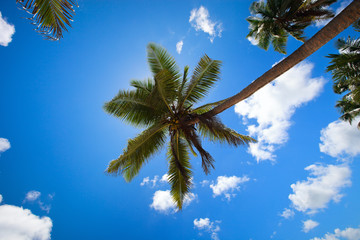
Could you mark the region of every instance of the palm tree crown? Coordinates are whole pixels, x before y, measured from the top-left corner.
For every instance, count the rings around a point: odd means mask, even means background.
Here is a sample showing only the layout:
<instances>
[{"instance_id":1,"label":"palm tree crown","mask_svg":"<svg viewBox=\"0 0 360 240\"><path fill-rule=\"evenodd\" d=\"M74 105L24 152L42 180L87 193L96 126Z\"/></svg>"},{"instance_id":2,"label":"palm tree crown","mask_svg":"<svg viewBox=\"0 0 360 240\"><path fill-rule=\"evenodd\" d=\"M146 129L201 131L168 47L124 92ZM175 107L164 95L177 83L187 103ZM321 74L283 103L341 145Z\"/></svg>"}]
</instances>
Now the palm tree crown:
<instances>
[{"instance_id":1,"label":"palm tree crown","mask_svg":"<svg viewBox=\"0 0 360 240\"><path fill-rule=\"evenodd\" d=\"M343 39L339 39L337 42L337 48L340 53L338 54L329 54L328 57L332 59L327 69L329 71L332 73L334 82L333 88L335 93L342 94L347 92L342 98L336 105L340 110L342 114L341 118L351 123L355 117L360 116L360 38L356 39L351 39L350 36L347 40ZM359 21L354 26L357 31L360 31L359 27ZM360 128L360 121L357 126Z\"/></svg>"},{"instance_id":2,"label":"palm tree crown","mask_svg":"<svg viewBox=\"0 0 360 240\"><path fill-rule=\"evenodd\" d=\"M168 54L166 50L155 44L149 44L147 48L148 61L153 77L145 81L132 80L130 85L136 89L132 90L121 91L110 101L104 104L105 111L133 125L147 128L135 138L129 140L127 146L120 157L110 162L106 172L114 174L122 174L126 181L131 181L138 173L140 169L154 153L164 146L167 139L169 138L167 155L169 164L168 179L171 186L171 193L175 203L181 210L184 199L190 191L192 174L189 154L190 150L196 157L195 148L202 158L202 168L207 175L214 166L214 158L202 147L199 135L206 137L212 141L224 142L236 146L256 141L250 137L242 135L227 127L216 117L199 117L204 113L216 106L219 102L207 104L196 108L193 107L198 101L208 94L209 90L219 78L221 62L210 58L206 54L201 58L193 73L192 78L188 77L189 67L185 66L182 75L173 58ZM201 120L195 125L186 124L190 120L197 117Z\"/></svg>"},{"instance_id":3,"label":"palm tree crown","mask_svg":"<svg viewBox=\"0 0 360 240\"><path fill-rule=\"evenodd\" d=\"M247 20L250 24L250 31L247 37L250 37L256 40L258 46L266 50L269 48L270 42L273 46L275 51L286 54L286 45L289 34L293 36L294 38L303 42L305 42L304 29L314 21L317 20L327 19L333 17L334 15L331 11L325 8L337 0L268 0L266 1L260 0L257 2L253 2L250 8L250 12L254 15L247 18Z\"/></svg>"}]
</instances>

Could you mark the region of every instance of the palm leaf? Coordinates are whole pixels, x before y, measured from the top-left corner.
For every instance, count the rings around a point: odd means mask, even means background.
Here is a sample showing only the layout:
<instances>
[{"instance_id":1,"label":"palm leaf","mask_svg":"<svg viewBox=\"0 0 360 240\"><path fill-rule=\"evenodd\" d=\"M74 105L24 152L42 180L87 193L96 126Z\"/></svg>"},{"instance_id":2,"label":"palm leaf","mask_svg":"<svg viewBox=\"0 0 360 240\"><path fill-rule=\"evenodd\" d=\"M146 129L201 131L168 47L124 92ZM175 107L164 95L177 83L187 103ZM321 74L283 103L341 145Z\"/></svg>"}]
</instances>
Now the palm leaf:
<instances>
[{"instance_id":1,"label":"palm leaf","mask_svg":"<svg viewBox=\"0 0 360 240\"><path fill-rule=\"evenodd\" d=\"M190 157L189 159L188 149L186 144L177 131L171 138L171 141L168 152L169 165L169 169L168 173L169 175L168 179L171 186L171 194L174 201L177 205L180 210L181 210L185 199L188 195L190 191L191 185L191 174L192 176L190 161L189 163Z\"/></svg>"},{"instance_id":2,"label":"palm leaf","mask_svg":"<svg viewBox=\"0 0 360 240\"><path fill-rule=\"evenodd\" d=\"M196 102L200 99L207 95L210 89L216 81L218 81L220 77L220 73L221 61L211 59L205 54L200 60L198 64L193 73L191 80L187 86L185 96L180 105L181 107L186 101L189 105Z\"/></svg>"},{"instance_id":3,"label":"palm leaf","mask_svg":"<svg viewBox=\"0 0 360 240\"><path fill-rule=\"evenodd\" d=\"M148 128L136 137L132 139L128 140L128 144L122 155L116 159L110 162L106 172L112 174L122 174L126 181L131 181L138 173L144 163L146 163L150 156L160 149L164 145L166 138L166 130L169 124L161 122Z\"/></svg>"},{"instance_id":4,"label":"palm leaf","mask_svg":"<svg viewBox=\"0 0 360 240\"><path fill-rule=\"evenodd\" d=\"M73 0L17 0L17 3L19 3L23 9L32 15L32 17L28 18L36 27L36 31L43 35L46 39L53 40L60 40L63 36L63 32L67 31L67 27L71 27L71 21L73 21L73 15L75 14L74 7L77 6L76 2Z\"/></svg>"},{"instance_id":5,"label":"palm leaf","mask_svg":"<svg viewBox=\"0 0 360 240\"><path fill-rule=\"evenodd\" d=\"M217 117L213 117L209 118L203 117L199 116L200 121L198 124L198 129L200 133L203 137L207 137L211 141L215 142L216 141L222 143L227 143L234 146L244 145L248 145L251 142L256 142L256 140L248 136L242 135L231 129L225 126Z\"/></svg>"}]
</instances>

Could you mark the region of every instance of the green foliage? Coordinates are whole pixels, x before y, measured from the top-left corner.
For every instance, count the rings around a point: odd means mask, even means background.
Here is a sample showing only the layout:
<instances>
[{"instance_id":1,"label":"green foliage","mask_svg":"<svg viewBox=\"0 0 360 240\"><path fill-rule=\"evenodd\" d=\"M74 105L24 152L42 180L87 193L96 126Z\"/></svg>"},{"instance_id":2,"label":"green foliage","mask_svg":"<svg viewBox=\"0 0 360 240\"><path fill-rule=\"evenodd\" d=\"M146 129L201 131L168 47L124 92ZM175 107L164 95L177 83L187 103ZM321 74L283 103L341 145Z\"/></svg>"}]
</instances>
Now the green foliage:
<instances>
[{"instance_id":1,"label":"green foliage","mask_svg":"<svg viewBox=\"0 0 360 240\"><path fill-rule=\"evenodd\" d=\"M104 104L105 111L133 125L147 127L141 134L130 140L122 155L110 163L106 171L111 174L122 174L126 181L130 181L136 176L143 165L154 154L162 148L168 136L170 140L168 150L169 182L171 186L171 193L174 201L181 210L184 201L189 195L191 188L191 178L192 174L190 162L189 150L197 157L195 150L201 155L203 171L208 174L211 168L214 168L214 160L208 152L203 149L197 129L202 136L207 138L211 141L225 142L236 146L256 141L248 136L244 136L225 126L218 118L199 115L212 109L223 101L204 105L195 109L191 107L208 94L210 89L219 78L221 62L211 59L205 54L200 60L194 71L190 81L188 79L189 66L185 67L182 76L174 60L165 49L152 43L147 47L149 65L154 77L145 81L132 80L131 85L135 90L120 91L111 101ZM188 124L188 121L199 116L200 122L194 125Z\"/></svg>"},{"instance_id":2,"label":"green foliage","mask_svg":"<svg viewBox=\"0 0 360 240\"><path fill-rule=\"evenodd\" d=\"M352 122L357 116L360 116L360 38L356 39L351 39L350 37L347 39L338 39L336 46L340 53L338 54L329 54L328 56L331 60L330 64L326 69L332 73L334 82L333 87L335 93L340 94L345 94L340 101L338 101L336 105L339 109L342 114L341 118L346 121ZM360 121L358 126L360 129Z\"/></svg>"},{"instance_id":3,"label":"green foliage","mask_svg":"<svg viewBox=\"0 0 360 240\"><path fill-rule=\"evenodd\" d=\"M335 15L329 10L325 8L337 0L268 0L266 1L260 0L257 2L253 2L250 7L250 11L253 16L248 17L247 20L250 24L250 31L247 37L250 37L257 41L259 47L268 50L271 43L275 50L286 55L286 44L289 35L300 41L304 42L306 39L304 35L304 29L313 23L314 21L326 19L333 17Z\"/></svg>"},{"instance_id":4,"label":"green foliage","mask_svg":"<svg viewBox=\"0 0 360 240\"><path fill-rule=\"evenodd\" d=\"M76 4L75 0L17 0L22 9L32 15L29 19L36 27L36 31L43 35L46 39L51 40L60 40L63 36L63 30L67 31L67 26L71 28L71 21L73 21L73 16L75 12L74 8Z\"/></svg>"}]
</instances>

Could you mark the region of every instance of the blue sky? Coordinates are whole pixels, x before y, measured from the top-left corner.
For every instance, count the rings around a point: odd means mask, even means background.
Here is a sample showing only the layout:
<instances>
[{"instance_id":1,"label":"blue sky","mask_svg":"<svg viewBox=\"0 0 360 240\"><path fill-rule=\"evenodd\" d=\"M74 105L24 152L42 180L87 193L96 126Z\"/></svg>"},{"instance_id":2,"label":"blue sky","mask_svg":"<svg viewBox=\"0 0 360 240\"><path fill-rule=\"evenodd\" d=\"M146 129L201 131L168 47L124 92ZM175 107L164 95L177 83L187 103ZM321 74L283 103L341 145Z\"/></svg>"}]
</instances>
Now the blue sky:
<instances>
[{"instance_id":1,"label":"blue sky","mask_svg":"<svg viewBox=\"0 0 360 240\"><path fill-rule=\"evenodd\" d=\"M249 7L252 1L148 1L80 0L73 26L60 42L51 42L42 39L25 18L26 14L18 9L14 1L0 1L0 110L0 239L253 239L360 239L360 164L360 133L355 126L338 120L339 114L334 105L340 97L333 93L331 75L324 71L329 61L325 56L335 52L334 39L310 57L247 100L219 115L226 124L241 133L249 134L259 140L253 146L236 148L204 142L206 148L216 160L214 172L207 176L202 172L200 159L193 158L194 186L184 209L178 213L169 199L169 185L166 180L167 164L164 150L152 158L131 183L126 183L122 177L107 176L104 172L109 162L121 153L128 139L141 131L105 113L101 107L121 89L128 89L130 79L145 79L150 73L146 60L146 46L150 41L160 44L174 56L181 68L188 64L192 70L203 54L223 62L221 79L203 103L219 100L234 95L284 57L272 50L265 51L255 46L247 39L248 25L245 18L249 16ZM301 43L289 37L288 53L293 52ZM338 37L359 36L350 27ZM312 36L320 26L311 26L306 31L307 36ZM340 1L332 6L335 10L349 2Z\"/></svg>"}]
</instances>

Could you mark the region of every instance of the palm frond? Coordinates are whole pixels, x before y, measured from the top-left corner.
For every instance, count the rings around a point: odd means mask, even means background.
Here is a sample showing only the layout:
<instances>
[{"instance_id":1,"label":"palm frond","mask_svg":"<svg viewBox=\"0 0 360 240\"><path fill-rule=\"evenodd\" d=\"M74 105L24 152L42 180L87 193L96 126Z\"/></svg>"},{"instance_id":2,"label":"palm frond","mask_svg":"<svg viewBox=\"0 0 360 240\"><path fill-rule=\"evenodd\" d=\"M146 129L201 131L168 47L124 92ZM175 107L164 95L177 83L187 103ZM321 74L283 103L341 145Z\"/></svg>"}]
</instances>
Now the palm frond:
<instances>
[{"instance_id":1,"label":"palm frond","mask_svg":"<svg viewBox=\"0 0 360 240\"><path fill-rule=\"evenodd\" d=\"M195 69L190 82L189 83L186 88L185 96L180 105L182 105L186 102L190 104L195 103L200 99L207 95L210 89L216 81L218 81L220 77L220 73L221 61L211 59L205 54L200 60L196 68Z\"/></svg>"},{"instance_id":2,"label":"palm frond","mask_svg":"<svg viewBox=\"0 0 360 240\"><path fill-rule=\"evenodd\" d=\"M71 22L75 13L74 8L77 5L75 0L17 0L22 9L32 15L29 19L36 28L35 30L41 34L47 39L52 40L60 40L63 36L63 32L67 31L67 27L71 27Z\"/></svg>"},{"instance_id":3,"label":"palm frond","mask_svg":"<svg viewBox=\"0 0 360 240\"><path fill-rule=\"evenodd\" d=\"M215 102L203 105L192 110L191 113L198 114L198 115L203 114L211 110L215 107L227 100L228 99L223 99L225 100L222 100Z\"/></svg>"},{"instance_id":4,"label":"palm frond","mask_svg":"<svg viewBox=\"0 0 360 240\"><path fill-rule=\"evenodd\" d=\"M146 163L150 156L160 149L164 145L166 138L166 130L169 124L162 122L153 125L133 139L128 140L128 144L122 155L116 159L110 162L108 167L105 171L108 173L117 175L121 173L126 181L131 181L138 173L144 163Z\"/></svg>"},{"instance_id":5,"label":"palm frond","mask_svg":"<svg viewBox=\"0 0 360 240\"><path fill-rule=\"evenodd\" d=\"M227 127L216 117L215 116L210 118L203 117L199 116L200 121L198 124L198 129L200 133L203 137L207 137L210 141L223 143L227 143L234 146L245 145L247 145L252 142L256 142L256 140L248 136L242 135L238 133L234 130Z\"/></svg>"},{"instance_id":6,"label":"palm frond","mask_svg":"<svg viewBox=\"0 0 360 240\"><path fill-rule=\"evenodd\" d=\"M155 82L159 95L168 109L170 113L173 113L174 109L170 105L176 100L177 96L178 79L172 73L165 69L156 74L154 78L155 78Z\"/></svg>"},{"instance_id":7,"label":"palm frond","mask_svg":"<svg viewBox=\"0 0 360 240\"><path fill-rule=\"evenodd\" d=\"M104 104L104 110L108 113L113 115L133 125L138 126L148 126L149 124L153 124L156 120L160 119L164 113L160 107L155 108L151 101L150 97L148 92L142 90L136 89L138 90L126 91L122 90L110 101Z\"/></svg>"},{"instance_id":8,"label":"palm frond","mask_svg":"<svg viewBox=\"0 0 360 240\"><path fill-rule=\"evenodd\" d=\"M167 70L173 77L174 78L180 78L179 69L174 59L165 49L158 45L153 43L149 43L147 47L147 51L148 63L153 74L155 77L160 71Z\"/></svg>"},{"instance_id":9,"label":"palm frond","mask_svg":"<svg viewBox=\"0 0 360 240\"><path fill-rule=\"evenodd\" d=\"M171 194L174 201L177 205L180 210L181 210L185 199L188 195L190 191L191 185L191 175L192 175L189 155L187 146L183 139L180 136L178 131L171 136L171 140L168 152L169 165L169 169L168 173L169 175L168 179L171 186Z\"/></svg>"}]
</instances>

